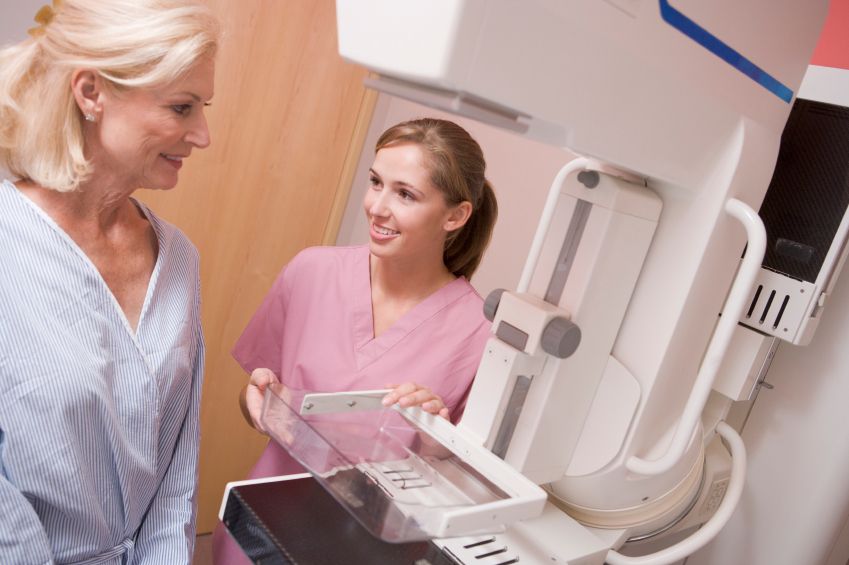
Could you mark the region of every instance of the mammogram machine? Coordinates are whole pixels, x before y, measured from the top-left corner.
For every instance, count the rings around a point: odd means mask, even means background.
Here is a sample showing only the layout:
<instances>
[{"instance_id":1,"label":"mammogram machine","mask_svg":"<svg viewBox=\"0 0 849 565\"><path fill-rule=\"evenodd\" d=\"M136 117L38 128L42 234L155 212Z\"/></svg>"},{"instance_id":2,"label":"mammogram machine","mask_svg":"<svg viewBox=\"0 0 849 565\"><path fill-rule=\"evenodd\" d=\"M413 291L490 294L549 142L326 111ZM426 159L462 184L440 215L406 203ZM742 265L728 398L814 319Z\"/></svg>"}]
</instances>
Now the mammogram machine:
<instances>
[{"instance_id":1,"label":"mammogram machine","mask_svg":"<svg viewBox=\"0 0 849 565\"><path fill-rule=\"evenodd\" d=\"M826 15L827 2L697 2L693 0L431 0L424 2L337 0L340 55L373 71L370 87L484 122L583 155L565 165L553 182L517 289L493 292L485 303L493 329L461 422L456 426L413 409L381 410L379 390L327 395L276 388L266 401L266 421L273 437L299 459L338 504L375 537L361 562L602 565L675 563L708 543L729 519L741 495L746 465L745 447L728 415L733 401L749 399L768 366L778 339L802 345L810 340L846 253L845 182L811 195L817 227L812 235L788 219L788 211L811 210L798 185L811 171L774 173L787 117L803 131L807 119L849 123L846 114L794 100ZM221 517L244 547L275 546L286 558L255 550L271 562L301 562L273 534L235 525L240 516L259 512L235 484L226 495ZM355 548L328 536L327 542L356 563ZM647 543L668 539L665 549L645 549ZM390 542L391 549L373 547L377 537Z\"/></svg>"}]
</instances>

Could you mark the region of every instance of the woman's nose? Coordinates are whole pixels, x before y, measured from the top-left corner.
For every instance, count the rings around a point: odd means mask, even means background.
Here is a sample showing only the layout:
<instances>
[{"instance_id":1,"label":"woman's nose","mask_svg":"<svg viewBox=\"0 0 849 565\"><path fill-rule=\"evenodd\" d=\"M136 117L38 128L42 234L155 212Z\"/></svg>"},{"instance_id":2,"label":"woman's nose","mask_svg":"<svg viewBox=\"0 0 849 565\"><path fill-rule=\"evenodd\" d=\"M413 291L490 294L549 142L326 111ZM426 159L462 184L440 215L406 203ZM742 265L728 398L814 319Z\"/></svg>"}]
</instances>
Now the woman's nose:
<instances>
[{"instance_id":1,"label":"woman's nose","mask_svg":"<svg viewBox=\"0 0 849 565\"><path fill-rule=\"evenodd\" d=\"M201 149L208 147L211 142L211 138L208 126L207 120L204 114L199 112L197 116L197 119L187 134L186 139L187 142Z\"/></svg>"},{"instance_id":2,"label":"woman's nose","mask_svg":"<svg viewBox=\"0 0 849 565\"><path fill-rule=\"evenodd\" d=\"M384 217L388 215L388 208L386 200L387 190L381 190L372 200L369 209L369 213L374 216L380 217Z\"/></svg>"}]
</instances>

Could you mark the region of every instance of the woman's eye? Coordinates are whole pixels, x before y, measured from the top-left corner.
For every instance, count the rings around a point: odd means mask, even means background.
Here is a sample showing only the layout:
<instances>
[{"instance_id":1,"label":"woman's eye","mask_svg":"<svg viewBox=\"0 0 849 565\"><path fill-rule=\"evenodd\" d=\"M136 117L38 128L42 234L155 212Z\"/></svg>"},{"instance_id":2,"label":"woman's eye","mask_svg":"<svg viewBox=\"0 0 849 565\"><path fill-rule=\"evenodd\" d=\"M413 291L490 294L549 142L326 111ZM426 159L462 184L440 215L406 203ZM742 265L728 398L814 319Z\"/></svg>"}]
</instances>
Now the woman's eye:
<instances>
[{"instance_id":1,"label":"woman's eye","mask_svg":"<svg viewBox=\"0 0 849 565\"><path fill-rule=\"evenodd\" d=\"M190 112L192 105L190 104L179 104L177 105L172 105L171 107L174 112L182 116L186 115Z\"/></svg>"},{"instance_id":2,"label":"woman's eye","mask_svg":"<svg viewBox=\"0 0 849 565\"><path fill-rule=\"evenodd\" d=\"M406 190L403 190L399 191L399 196L404 200L414 200L414 195L410 192Z\"/></svg>"},{"instance_id":3,"label":"woman's eye","mask_svg":"<svg viewBox=\"0 0 849 565\"><path fill-rule=\"evenodd\" d=\"M369 178L369 182L370 186L374 187L379 185L380 183L379 179L378 178L374 176L370 176Z\"/></svg>"}]
</instances>

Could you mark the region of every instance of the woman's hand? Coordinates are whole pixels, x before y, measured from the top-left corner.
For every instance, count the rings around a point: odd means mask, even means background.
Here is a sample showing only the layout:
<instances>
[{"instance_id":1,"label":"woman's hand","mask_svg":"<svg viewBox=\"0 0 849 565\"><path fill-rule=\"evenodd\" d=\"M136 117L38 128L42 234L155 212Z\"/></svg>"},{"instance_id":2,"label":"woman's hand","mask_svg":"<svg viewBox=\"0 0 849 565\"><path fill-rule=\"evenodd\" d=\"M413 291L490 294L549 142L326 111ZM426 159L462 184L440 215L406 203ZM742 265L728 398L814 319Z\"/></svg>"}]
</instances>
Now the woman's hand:
<instances>
[{"instance_id":1,"label":"woman's hand","mask_svg":"<svg viewBox=\"0 0 849 565\"><path fill-rule=\"evenodd\" d=\"M278 382L278 379L272 371L266 368L259 368L254 370L251 374L249 382L243 389L240 395L240 406L243 416L248 423L262 433L267 433L261 422L261 416L263 403L263 399L266 387L270 384Z\"/></svg>"},{"instance_id":2,"label":"woman's hand","mask_svg":"<svg viewBox=\"0 0 849 565\"><path fill-rule=\"evenodd\" d=\"M393 388L393 390L383 398L382 403L385 407L397 403L402 407L419 406L423 411L449 419L450 413L440 396L432 392L429 388L411 382L398 385L387 385L387 388Z\"/></svg>"}]
</instances>

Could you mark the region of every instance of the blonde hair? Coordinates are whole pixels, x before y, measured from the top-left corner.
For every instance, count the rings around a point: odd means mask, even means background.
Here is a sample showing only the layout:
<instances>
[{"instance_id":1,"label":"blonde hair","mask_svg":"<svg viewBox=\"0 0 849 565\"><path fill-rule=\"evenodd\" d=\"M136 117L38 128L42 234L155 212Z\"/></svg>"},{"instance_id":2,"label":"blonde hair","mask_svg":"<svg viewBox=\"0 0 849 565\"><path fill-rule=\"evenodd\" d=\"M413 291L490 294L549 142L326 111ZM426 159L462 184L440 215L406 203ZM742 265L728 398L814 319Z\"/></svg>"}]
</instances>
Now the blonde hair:
<instances>
[{"instance_id":1,"label":"blonde hair","mask_svg":"<svg viewBox=\"0 0 849 565\"><path fill-rule=\"evenodd\" d=\"M448 205L456 205L466 201L472 205L472 213L464 226L448 234L443 252L443 263L455 275L470 278L477 268L490 241L498 211L494 191L485 176L486 163L480 146L465 129L451 121L432 118L423 118L400 123L386 130L377 141L375 152L384 147L405 143L416 143L425 153L431 182L441 191Z\"/></svg>"},{"instance_id":2,"label":"blonde hair","mask_svg":"<svg viewBox=\"0 0 849 565\"><path fill-rule=\"evenodd\" d=\"M76 69L92 69L115 90L156 87L168 84L181 77L201 59L216 54L220 34L218 22L207 7L198 0L64 0L49 23L43 26L34 37L0 50L0 161L11 173L45 187L59 191L73 191L92 171L84 156L83 119L71 89L71 76Z\"/></svg>"}]
</instances>

